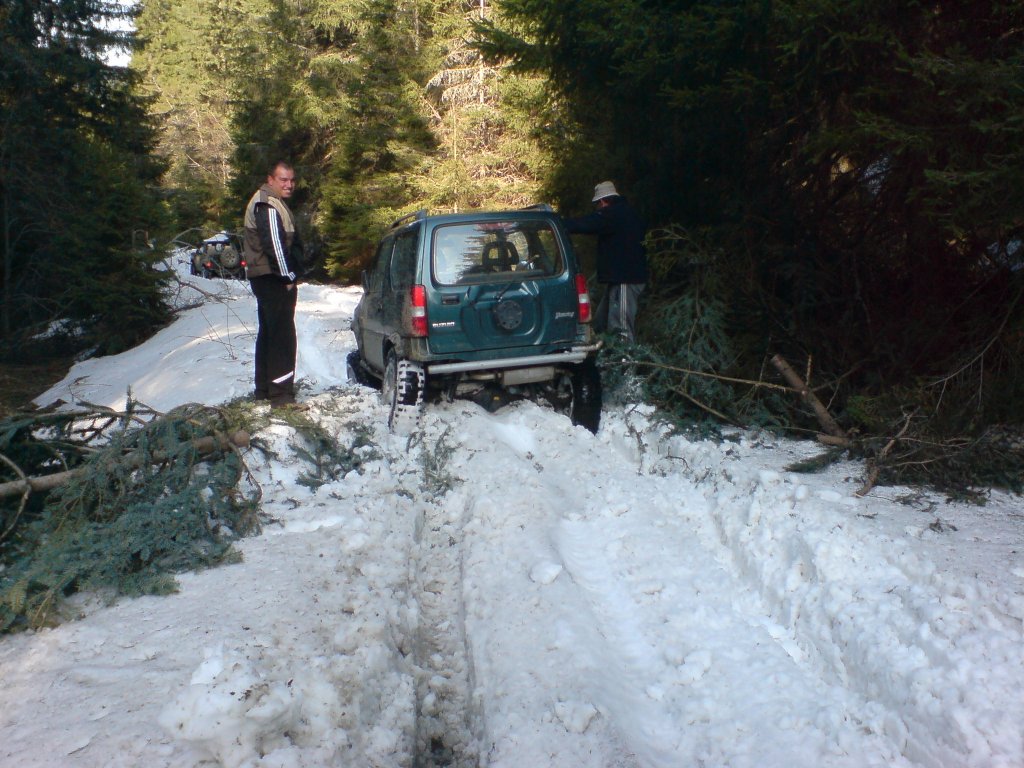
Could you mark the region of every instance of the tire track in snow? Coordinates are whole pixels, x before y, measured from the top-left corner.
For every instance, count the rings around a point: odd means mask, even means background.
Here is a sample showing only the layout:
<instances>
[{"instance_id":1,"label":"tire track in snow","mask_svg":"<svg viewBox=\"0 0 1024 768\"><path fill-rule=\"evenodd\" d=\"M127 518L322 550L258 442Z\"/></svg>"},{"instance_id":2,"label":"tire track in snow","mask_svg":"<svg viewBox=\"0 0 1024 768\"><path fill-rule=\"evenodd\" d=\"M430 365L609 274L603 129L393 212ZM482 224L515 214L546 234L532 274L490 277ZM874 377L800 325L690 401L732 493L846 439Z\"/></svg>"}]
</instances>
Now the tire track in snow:
<instances>
[{"instance_id":1,"label":"tire track in snow","mask_svg":"<svg viewBox=\"0 0 1024 768\"><path fill-rule=\"evenodd\" d=\"M868 729L887 734L909 761L926 766L969 765L1002 765L1000 754L1022 754L1019 738L1020 692L1009 687L999 709L988 706L987 665L978 667L975 660L1020 658L1020 618L993 615L991 625L980 628L960 621L964 587L974 600L996 600L990 595L970 592L971 586L939 573L930 561L918 558L907 541L889 540L869 521L872 501L840 496L830 488L820 491L814 516L799 513L802 501L815 494L804 483L813 479L765 469L758 474L716 489L712 514L720 542L731 551L739 573L793 635L821 679L848 688L872 704L864 710ZM702 445L680 446L691 461L703 454L709 461L708 486L718 486L729 470ZM984 716L964 717L965 703Z\"/></svg>"},{"instance_id":2,"label":"tire track in snow","mask_svg":"<svg viewBox=\"0 0 1024 768\"><path fill-rule=\"evenodd\" d=\"M508 470L489 478L468 507L466 596L478 681L489 708L483 725L492 765L517 765L511 757L524 747L514 736L516 700L530 697L526 686L539 686L555 720L565 727L565 752L582 743L588 755L600 750L603 760L573 764L711 765L876 766L909 765L885 736L862 729L862 711L850 712L850 695L839 686L823 681L807 663L790 630L776 624L758 594L740 576L693 481L680 476L658 477L639 472L634 446L567 432L556 417L533 408L517 424L537 423L528 439L523 429L507 430L500 419L481 415L458 426L469 434L466 445L488 446L487 451L459 456L470 476L502 461ZM533 669L512 669L505 658L529 656ZM508 612L495 611L488 601L499 601Z\"/></svg>"},{"instance_id":3,"label":"tire track in snow","mask_svg":"<svg viewBox=\"0 0 1024 768\"><path fill-rule=\"evenodd\" d=\"M418 492L425 497L416 523L415 548L410 557L410 579L418 616L413 656L416 669L416 711L414 768L471 768L479 764L477 742L473 734L473 718L470 696L473 674L467 647L461 585L462 577L462 511L458 507L439 503L430 498L430 490L422 485ZM418 435L419 445L412 455L419 455L424 466L423 452L443 452L447 431L435 427L426 429ZM424 477L424 485L430 485L430 479Z\"/></svg>"},{"instance_id":4,"label":"tire track in snow","mask_svg":"<svg viewBox=\"0 0 1024 768\"><path fill-rule=\"evenodd\" d=\"M899 764L892 746L866 739L852 751L830 741L837 724L854 718L846 710L848 696L842 689L824 684L808 667L789 632L772 622L759 598L749 593L715 550L695 541L692 532L670 522L673 509L658 507L649 511L652 522L643 536L622 544L615 526L605 521L570 521L562 524L559 540L561 554L600 637L597 669L615 670L612 675L594 678L595 695L627 731L648 737L635 747L647 765L676 766L681 759L709 765L879 766ZM657 551L658 573L648 569L644 554ZM666 551L679 552L672 570L665 573ZM820 721L801 721L804 712L818 710ZM792 716L775 720L777 712L792 712ZM643 528L631 522L629 529L634 535ZM750 678L762 680L759 686L749 687Z\"/></svg>"}]
</instances>

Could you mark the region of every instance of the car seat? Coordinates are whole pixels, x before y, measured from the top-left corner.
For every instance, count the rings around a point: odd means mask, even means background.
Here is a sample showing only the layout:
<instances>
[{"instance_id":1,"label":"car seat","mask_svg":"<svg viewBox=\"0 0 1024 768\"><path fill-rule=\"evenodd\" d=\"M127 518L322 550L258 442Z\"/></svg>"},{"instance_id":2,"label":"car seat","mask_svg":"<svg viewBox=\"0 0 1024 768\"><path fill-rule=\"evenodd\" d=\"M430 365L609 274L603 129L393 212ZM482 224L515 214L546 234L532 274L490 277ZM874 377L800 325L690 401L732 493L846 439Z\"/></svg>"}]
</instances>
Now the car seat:
<instances>
[{"instance_id":1,"label":"car seat","mask_svg":"<svg viewBox=\"0 0 1024 768\"><path fill-rule=\"evenodd\" d=\"M510 271L513 266L518 263L518 251L512 243L504 242L490 242L483 247L481 262L486 271L497 272Z\"/></svg>"}]
</instances>

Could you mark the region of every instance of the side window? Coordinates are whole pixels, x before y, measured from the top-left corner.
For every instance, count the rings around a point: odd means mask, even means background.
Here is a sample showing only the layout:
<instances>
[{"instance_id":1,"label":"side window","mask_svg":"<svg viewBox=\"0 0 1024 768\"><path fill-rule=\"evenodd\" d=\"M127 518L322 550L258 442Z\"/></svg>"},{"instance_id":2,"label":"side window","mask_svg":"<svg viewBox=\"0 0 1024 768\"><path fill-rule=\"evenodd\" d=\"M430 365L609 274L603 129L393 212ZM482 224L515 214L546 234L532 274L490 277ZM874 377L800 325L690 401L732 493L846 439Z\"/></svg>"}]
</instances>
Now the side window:
<instances>
[{"instance_id":1,"label":"side window","mask_svg":"<svg viewBox=\"0 0 1024 768\"><path fill-rule=\"evenodd\" d=\"M396 239L394 251L391 261L390 277L392 290L397 291L407 290L414 284L416 271L416 261L417 247L420 228L416 227L404 233Z\"/></svg>"},{"instance_id":2,"label":"side window","mask_svg":"<svg viewBox=\"0 0 1024 768\"><path fill-rule=\"evenodd\" d=\"M384 278L391 260L391 254L395 240L389 237L383 240L378 247L377 253L372 267L368 274L368 283L367 288L372 291L380 290L383 285Z\"/></svg>"}]
</instances>

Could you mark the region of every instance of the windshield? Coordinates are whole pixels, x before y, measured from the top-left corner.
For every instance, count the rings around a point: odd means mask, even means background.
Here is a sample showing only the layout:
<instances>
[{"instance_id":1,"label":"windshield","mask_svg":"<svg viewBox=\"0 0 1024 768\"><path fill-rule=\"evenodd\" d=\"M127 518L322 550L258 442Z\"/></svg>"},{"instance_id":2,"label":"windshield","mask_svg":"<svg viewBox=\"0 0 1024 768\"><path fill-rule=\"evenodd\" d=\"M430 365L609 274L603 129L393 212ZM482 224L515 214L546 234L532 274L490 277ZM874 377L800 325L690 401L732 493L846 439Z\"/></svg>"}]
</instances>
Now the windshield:
<instances>
[{"instance_id":1,"label":"windshield","mask_svg":"<svg viewBox=\"0 0 1024 768\"><path fill-rule=\"evenodd\" d=\"M435 281L443 285L519 280L525 277L540 278L560 275L564 270L564 261L558 238L550 221L538 220L496 221L446 225L438 227L434 232L433 245L433 273Z\"/></svg>"}]
</instances>

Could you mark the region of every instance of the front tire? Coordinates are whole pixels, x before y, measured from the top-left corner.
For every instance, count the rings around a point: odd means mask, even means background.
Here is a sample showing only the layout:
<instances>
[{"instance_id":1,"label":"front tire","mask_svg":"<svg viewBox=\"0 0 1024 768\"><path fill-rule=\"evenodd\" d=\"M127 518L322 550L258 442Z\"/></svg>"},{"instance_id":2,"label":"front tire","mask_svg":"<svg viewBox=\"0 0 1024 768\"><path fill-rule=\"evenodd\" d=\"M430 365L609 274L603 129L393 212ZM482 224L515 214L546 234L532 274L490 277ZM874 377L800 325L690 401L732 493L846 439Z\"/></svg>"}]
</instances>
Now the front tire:
<instances>
[{"instance_id":1,"label":"front tire","mask_svg":"<svg viewBox=\"0 0 1024 768\"><path fill-rule=\"evenodd\" d=\"M346 360L347 376L349 381L378 390L381 390L381 382L369 374L362 364L362 358L358 350L353 350L348 355Z\"/></svg>"}]
</instances>

